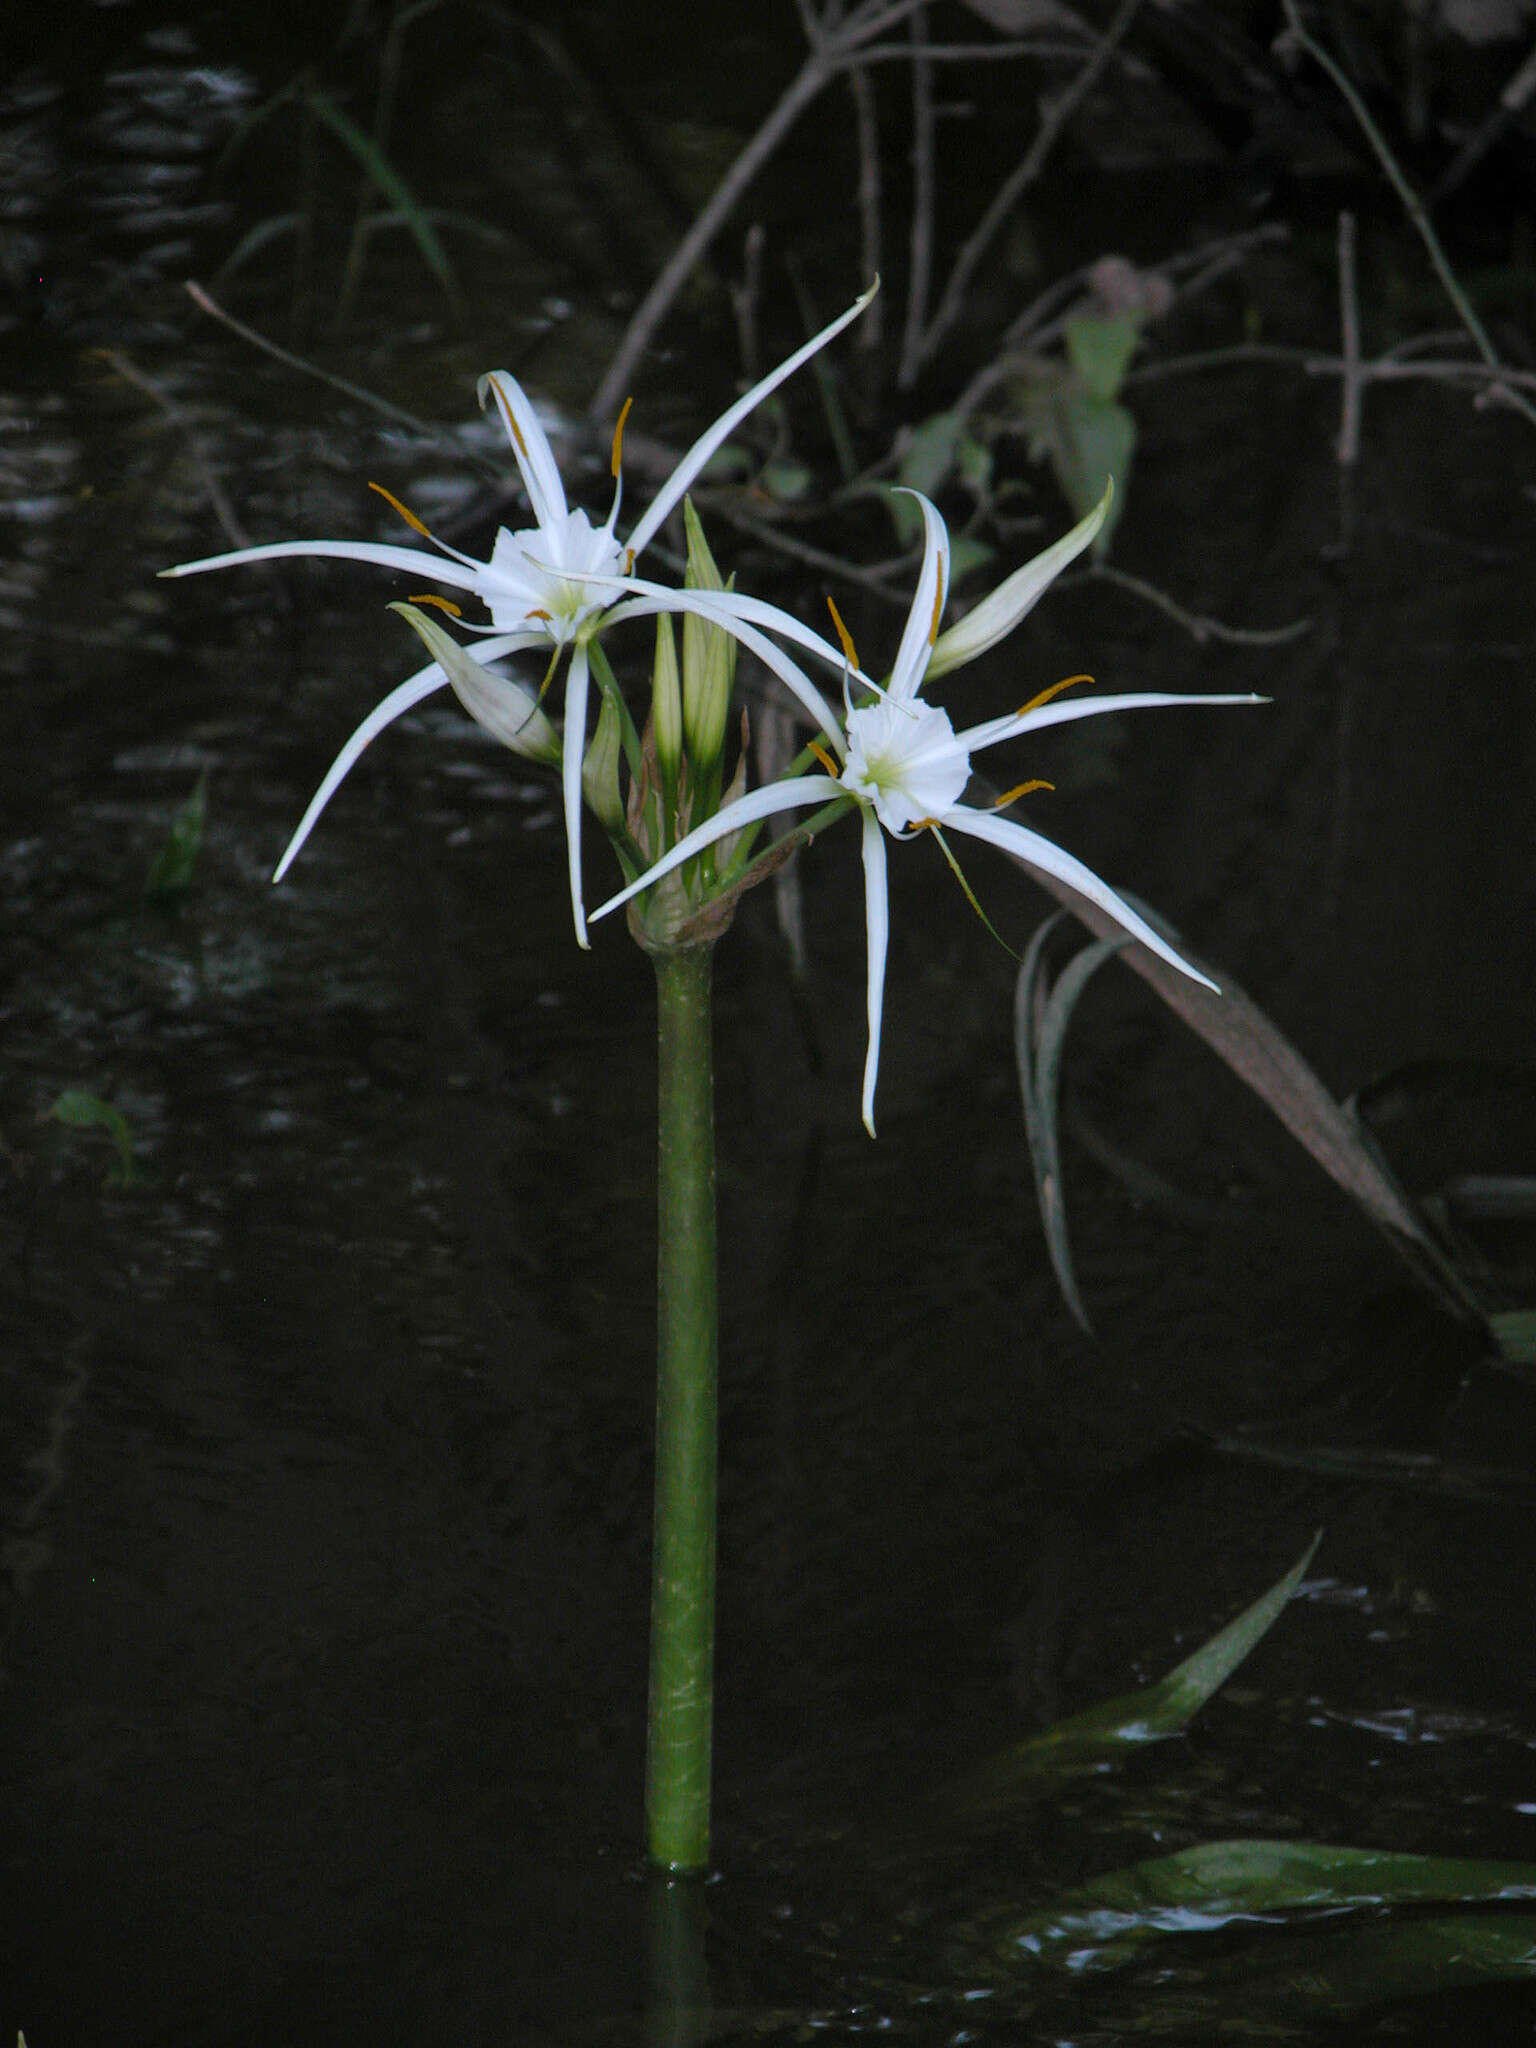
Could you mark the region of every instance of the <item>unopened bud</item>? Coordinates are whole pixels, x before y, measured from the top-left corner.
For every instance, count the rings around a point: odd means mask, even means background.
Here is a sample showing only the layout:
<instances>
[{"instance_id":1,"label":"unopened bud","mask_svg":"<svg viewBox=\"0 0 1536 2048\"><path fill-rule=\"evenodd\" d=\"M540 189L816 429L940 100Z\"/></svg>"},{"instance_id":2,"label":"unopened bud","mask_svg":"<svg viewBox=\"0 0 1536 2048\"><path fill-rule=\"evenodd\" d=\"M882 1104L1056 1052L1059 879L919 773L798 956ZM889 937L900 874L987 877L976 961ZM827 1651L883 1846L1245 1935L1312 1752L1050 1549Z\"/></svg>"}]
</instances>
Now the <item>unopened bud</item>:
<instances>
[{"instance_id":1,"label":"unopened bud","mask_svg":"<svg viewBox=\"0 0 1536 2048\"><path fill-rule=\"evenodd\" d=\"M683 739L683 699L675 641L670 618L658 613L655 656L653 668L652 726L658 763L670 791L675 789L682 757Z\"/></svg>"},{"instance_id":2,"label":"unopened bud","mask_svg":"<svg viewBox=\"0 0 1536 2048\"><path fill-rule=\"evenodd\" d=\"M472 659L429 614L409 602L395 601L388 606L411 626L441 668L464 708L475 721L513 752L542 763L557 764L561 757L561 743L555 727L541 709L535 694L517 681L494 672Z\"/></svg>"},{"instance_id":3,"label":"unopened bud","mask_svg":"<svg viewBox=\"0 0 1536 2048\"><path fill-rule=\"evenodd\" d=\"M715 771L720 758L735 676L737 643L730 633L691 613L685 614L683 627L682 720L689 757L696 774L705 779ZM684 514L687 537L686 588L721 592L733 587L722 579L690 499L684 499Z\"/></svg>"},{"instance_id":4,"label":"unopened bud","mask_svg":"<svg viewBox=\"0 0 1536 2048\"><path fill-rule=\"evenodd\" d=\"M620 716L614 698L604 692L595 731L583 760L582 785L584 799L599 823L612 835L620 834L625 828L625 809L620 780L622 741Z\"/></svg>"}]
</instances>

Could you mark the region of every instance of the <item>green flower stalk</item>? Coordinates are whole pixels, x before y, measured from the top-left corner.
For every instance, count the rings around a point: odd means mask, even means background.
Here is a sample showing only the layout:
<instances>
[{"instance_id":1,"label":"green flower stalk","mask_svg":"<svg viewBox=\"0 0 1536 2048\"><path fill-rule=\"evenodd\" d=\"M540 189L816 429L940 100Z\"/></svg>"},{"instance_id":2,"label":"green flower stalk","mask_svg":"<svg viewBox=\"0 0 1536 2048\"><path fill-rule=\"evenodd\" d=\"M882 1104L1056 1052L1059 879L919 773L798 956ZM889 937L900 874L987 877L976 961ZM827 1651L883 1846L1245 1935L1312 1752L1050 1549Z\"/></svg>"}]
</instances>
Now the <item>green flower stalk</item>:
<instances>
[{"instance_id":1,"label":"green flower stalk","mask_svg":"<svg viewBox=\"0 0 1536 2048\"><path fill-rule=\"evenodd\" d=\"M717 1392L717 1290L711 1004L712 943L653 954L658 994L658 1351L650 1679L646 1781L647 1848L654 1863L671 1872L698 1872L709 1858L715 1602Z\"/></svg>"}]
</instances>

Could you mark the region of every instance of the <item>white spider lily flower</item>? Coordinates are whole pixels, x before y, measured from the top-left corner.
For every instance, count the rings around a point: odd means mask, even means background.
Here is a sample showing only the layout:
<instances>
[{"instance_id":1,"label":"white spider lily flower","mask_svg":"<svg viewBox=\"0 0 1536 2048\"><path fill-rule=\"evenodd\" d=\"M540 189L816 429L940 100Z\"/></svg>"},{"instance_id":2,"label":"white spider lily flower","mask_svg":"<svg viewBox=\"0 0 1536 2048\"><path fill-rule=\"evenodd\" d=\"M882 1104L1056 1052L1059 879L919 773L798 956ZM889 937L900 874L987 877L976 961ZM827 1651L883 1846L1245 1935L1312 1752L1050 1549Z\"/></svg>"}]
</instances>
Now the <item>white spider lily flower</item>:
<instances>
[{"instance_id":1,"label":"white spider lily flower","mask_svg":"<svg viewBox=\"0 0 1536 2048\"><path fill-rule=\"evenodd\" d=\"M531 528L498 530L489 559L483 562L441 541L390 492L372 485L435 551L375 542L316 539L265 544L175 565L159 573L171 579L255 562L294 557L328 557L364 562L467 592L486 606L490 625L464 623L464 630L492 635L487 657L542 646L572 656L565 694L563 792L573 915L578 943L587 946L580 877L581 779L589 689L588 642L628 611L623 595L636 559L728 436L765 398L863 312L880 286L877 278L860 298L730 406L689 448L624 543L615 534L622 493L621 460L624 414L615 429L612 453L614 496L605 522L595 527L583 509L570 510L551 445L529 397L509 372L495 371L479 380L480 404L494 403L505 426L535 521ZM392 691L351 736L328 776L277 873L279 878L332 793L367 744L383 727L451 679L439 662ZM470 713L495 730L461 691ZM458 607L433 599L456 615Z\"/></svg>"},{"instance_id":2,"label":"white spider lily flower","mask_svg":"<svg viewBox=\"0 0 1536 2048\"><path fill-rule=\"evenodd\" d=\"M991 809L964 803L975 752L1051 725L1110 712L1188 704L1260 703L1258 696L1198 696L1145 692L1058 702L1059 684L1014 713L956 732L947 713L918 695L930 670L948 584L949 542L942 517L926 497L918 496L925 523L925 552L919 580L891 676L881 687L860 672L845 647L845 719L836 731L822 725L836 758L825 762L836 773L807 773L753 790L681 839L662 859L592 914L602 918L719 839L778 814L848 798L860 810L866 906L868 1045L862 1089L862 1119L872 1134L880 1050L889 923L885 838L908 839L921 829L952 830L984 841L1076 889L1169 964L1208 988L1216 987L1086 865L1041 835ZM1051 578L1092 541L1108 501L1088 519L1003 585L1007 605L988 600L976 609L984 618L971 643L951 640L951 666L992 644L1030 608ZM772 626L797 643L832 649L783 614ZM725 598L713 597L720 621L730 623ZM752 603L753 617L768 609Z\"/></svg>"}]
</instances>

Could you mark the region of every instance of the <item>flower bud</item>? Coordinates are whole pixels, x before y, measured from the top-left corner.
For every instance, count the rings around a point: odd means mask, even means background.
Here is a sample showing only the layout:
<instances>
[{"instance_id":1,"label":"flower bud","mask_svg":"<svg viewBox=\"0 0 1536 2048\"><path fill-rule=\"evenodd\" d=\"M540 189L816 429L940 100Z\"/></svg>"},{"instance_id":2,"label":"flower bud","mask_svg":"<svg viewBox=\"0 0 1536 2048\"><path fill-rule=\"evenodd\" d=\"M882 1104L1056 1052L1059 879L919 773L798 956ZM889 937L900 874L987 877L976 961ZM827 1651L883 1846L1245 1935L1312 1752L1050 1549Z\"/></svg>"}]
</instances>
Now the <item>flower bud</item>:
<instances>
[{"instance_id":1,"label":"flower bud","mask_svg":"<svg viewBox=\"0 0 1536 2048\"><path fill-rule=\"evenodd\" d=\"M433 618L414 604L396 601L388 606L411 626L440 667L469 716L505 746L524 757L548 764L559 763L562 744L555 728L539 706L537 697L521 683L492 671L472 659Z\"/></svg>"},{"instance_id":2,"label":"flower bud","mask_svg":"<svg viewBox=\"0 0 1536 2048\"><path fill-rule=\"evenodd\" d=\"M610 835L618 835L625 830L625 809L620 780L622 741L620 716L613 698L604 692L594 735L583 760L582 785L584 799L595 817Z\"/></svg>"},{"instance_id":3,"label":"flower bud","mask_svg":"<svg viewBox=\"0 0 1536 2048\"><path fill-rule=\"evenodd\" d=\"M675 640L670 618L663 613L657 616L656 646L653 667L652 727L657 758L668 791L675 791L683 750L683 703Z\"/></svg>"},{"instance_id":4,"label":"flower bud","mask_svg":"<svg viewBox=\"0 0 1536 2048\"><path fill-rule=\"evenodd\" d=\"M1064 537L1022 566L955 624L937 637L926 665L926 676L934 679L974 659L1011 633L1028 613L1057 575L1095 540L1109 513L1114 487L1111 478L1098 505Z\"/></svg>"},{"instance_id":5,"label":"flower bud","mask_svg":"<svg viewBox=\"0 0 1536 2048\"><path fill-rule=\"evenodd\" d=\"M682 715L684 736L694 773L702 780L711 776L719 764L735 675L737 643L731 634L693 614L685 614L683 626ZM684 516L688 543L684 588L719 591L733 587L722 579L690 499L684 499Z\"/></svg>"}]
</instances>

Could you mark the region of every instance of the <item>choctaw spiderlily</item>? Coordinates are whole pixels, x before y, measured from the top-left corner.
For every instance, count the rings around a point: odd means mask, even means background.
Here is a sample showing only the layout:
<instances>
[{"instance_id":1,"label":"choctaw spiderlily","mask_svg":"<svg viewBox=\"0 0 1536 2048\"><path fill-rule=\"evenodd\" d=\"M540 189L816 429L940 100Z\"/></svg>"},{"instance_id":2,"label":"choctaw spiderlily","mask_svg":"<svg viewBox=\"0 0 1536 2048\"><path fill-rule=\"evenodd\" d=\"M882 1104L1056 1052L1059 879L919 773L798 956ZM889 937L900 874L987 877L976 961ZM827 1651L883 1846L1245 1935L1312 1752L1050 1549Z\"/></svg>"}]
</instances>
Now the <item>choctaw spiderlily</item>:
<instances>
[{"instance_id":1,"label":"choctaw spiderlily","mask_svg":"<svg viewBox=\"0 0 1536 2048\"><path fill-rule=\"evenodd\" d=\"M1019 710L956 733L947 713L919 696L927 675L968 662L1012 631L1057 574L1092 542L1109 510L1109 490L1098 507L1062 539L1018 571L944 636L937 632L948 587L949 545L943 518L927 498L916 492L924 520L925 548L919 580L891 674L882 686L861 671L839 620L842 654L798 622L755 601L691 593L695 606L734 631L733 610L842 665L844 672L845 719L820 718L824 737L809 748L828 772L798 774L749 792L679 840L662 859L592 914L605 917L712 843L780 813L841 804L860 813L866 908L868 1045L862 1092L862 1119L873 1136L889 924L885 836L903 840L929 829L941 840L946 829L985 841L1075 888L1171 965L1208 988L1216 987L1088 867L1037 832L998 814L1011 800L1043 785L1025 782L991 808L964 804L974 753L1033 731L1102 713L1185 704L1232 704L1264 701L1254 696L1197 696L1144 692L1056 701L1069 684L1056 684ZM816 692L809 684L795 692L814 711ZM793 667L781 654L775 668Z\"/></svg>"},{"instance_id":2,"label":"choctaw spiderlily","mask_svg":"<svg viewBox=\"0 0 1536 2048\"><path fill-rule=\"evenodd\" d=\"M625 599L635 561L717 449L749 413L866 309L878 287L878 278L860 298L730 406L687 451L624 543L615 534L622 493L621 460L624 413L616 426L612 447L613 499L605 523L595 528L584 510L569 510L555 457L531 401L511 374L497 370L479 380L481 406L493 402L505 426L536 524L516 531L499 529L488 561L479 561L440 540L389 491L370 484L437 553L400 545L344 540L298 540L262 545L180 564L159 572L168 579L285 557L335 557L378 565L471 593L490 612L489 626L461 621L458 606L436 596L417 600L448 611L466 631L488 635L479 651L484 661L541 647L552 651L551 670L569 648L561 764L573 918L579 944L588 945L582 899L580 832L591 644L633 607ZM402 714L454 679L436 659L386 696L352 734L325 778L273 875L281 880L335 790L373 738ZM472 716L506 744L523 723L525 690L480 667L478 688L468 692L454 685ZM507 703L495 703L497 683L506 684Z\"/></svg>"}]
</instances>

